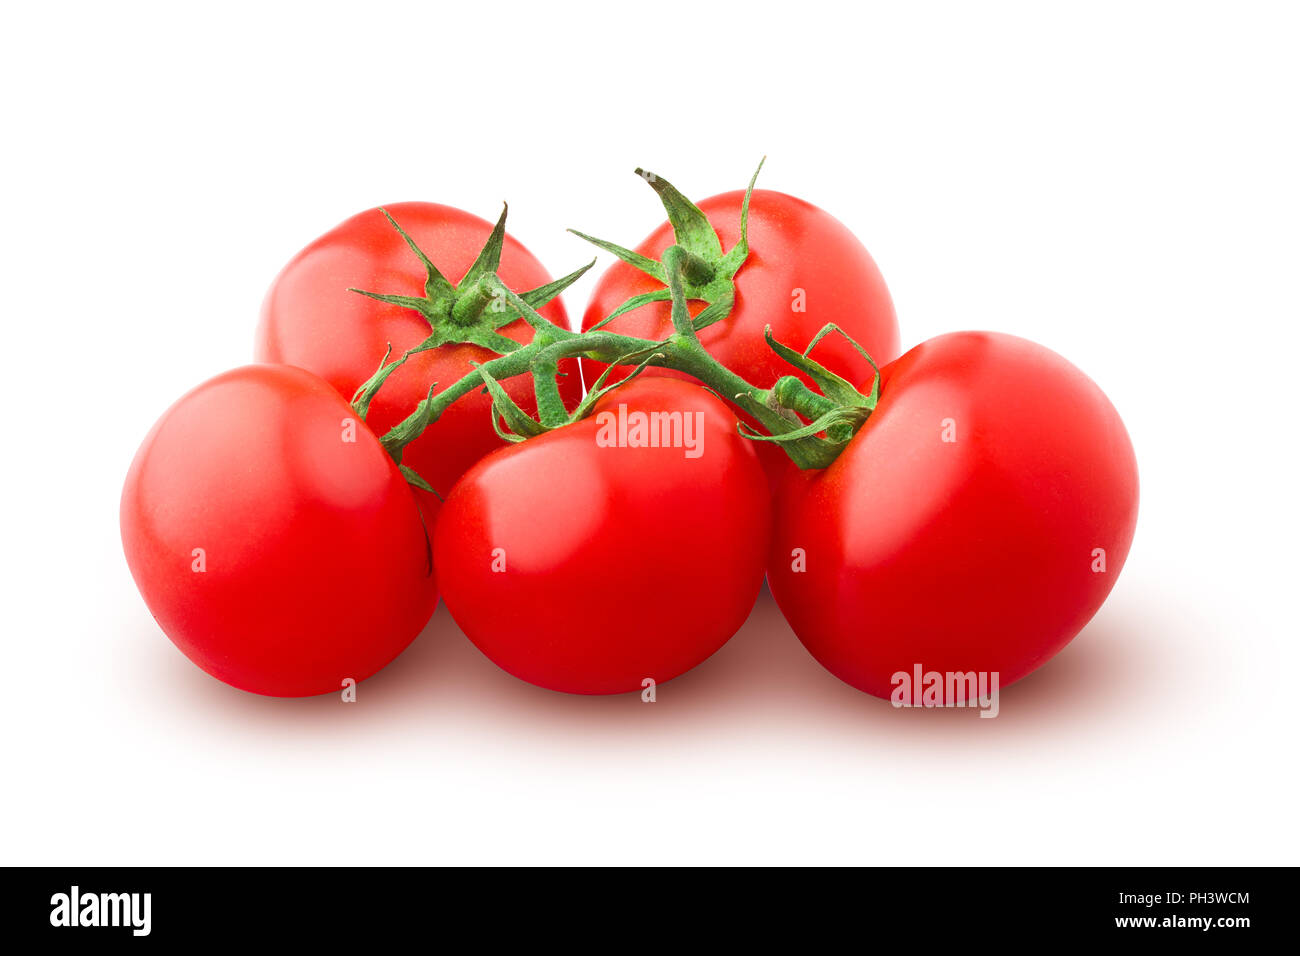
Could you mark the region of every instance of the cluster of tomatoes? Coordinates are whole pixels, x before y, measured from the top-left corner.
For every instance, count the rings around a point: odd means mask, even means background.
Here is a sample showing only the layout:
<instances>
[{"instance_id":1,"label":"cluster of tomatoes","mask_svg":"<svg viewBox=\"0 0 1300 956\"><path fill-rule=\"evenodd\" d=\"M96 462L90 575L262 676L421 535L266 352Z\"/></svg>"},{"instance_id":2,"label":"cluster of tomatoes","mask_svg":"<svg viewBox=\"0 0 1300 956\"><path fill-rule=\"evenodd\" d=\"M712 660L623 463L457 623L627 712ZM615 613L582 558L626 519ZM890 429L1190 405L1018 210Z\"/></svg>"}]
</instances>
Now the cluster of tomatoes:
<instances>
[{"instance_id":1,"label":"cluster of tomatoes","mask_svg":"<svg viewBox=\"0 0 1300 956\"><path fill-rule=\"evenodd\" d=\"M512 291L534 290L538 315L567 330L559 286L526 248L485 221L449 206L409 202L358 214L306 247L278 275L264 302L253 364L219 375L180 398L146 436L127 477L120 510L124 548L134 579L162 630L202 669L239 689L276 696L320 695L371 675L396 657L427 624L440 594L465 635L503 669L538 686L579 694L624 693L673 678L705 660L742 627L765 578L798 639L833 674L869 693L889 698L899 672L996 672L1005 687L1060 651L1100 607L1125 562L1137 516L1137 471L1131 444L1116 411L1095 384L1059 355L1023 339L989 332L958 332L926 341L900 357L897 318L883 279L864 246L829 213L778 191L728 192L694 205L654 177L670 219L633 250L622 249L593 292L581 325L664 342L675 333L661 258L675 243L696 249L703 266L690 311L725 285L730 310L698 333L698 342L729 371L762 390L788 375L815 384L767 343L765 335L803 350L829 322L847 334L818 341L816 362L876 398L872 412L825 469L798 469L775 442L753 441L737 423L753 419L679 370L651 366L600 397L583 417L512 442L502 435L497 388L524 414L538 415L543 388L528 374L467 390L395 454L386 439L427 398L536 334L522 317L490 330L505 339L455 335L457 323L474 323L473 297L489 271ZM580 351L554 365L553 393L571 412L606 367ZM629 435L628 420L664 423L664 442ZM408 356L365 391L389 351Z\"/></svg>"}]
</instances>

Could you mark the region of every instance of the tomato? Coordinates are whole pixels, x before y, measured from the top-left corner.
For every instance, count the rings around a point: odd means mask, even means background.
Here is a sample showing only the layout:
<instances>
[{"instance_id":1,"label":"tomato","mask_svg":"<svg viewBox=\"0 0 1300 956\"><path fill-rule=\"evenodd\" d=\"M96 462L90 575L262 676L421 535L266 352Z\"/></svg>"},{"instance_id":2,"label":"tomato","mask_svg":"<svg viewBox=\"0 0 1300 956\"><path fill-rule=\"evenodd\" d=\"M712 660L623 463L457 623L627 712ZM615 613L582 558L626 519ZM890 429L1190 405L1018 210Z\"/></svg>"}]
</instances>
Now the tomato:
<instances>
[{"instance_id":1,"label":"tomato","mask_svg":"<svg viewBox=\"0 0 1300 956\"><path fill-rule=\"evenodd\" d=\"M344 679L362 680L387 664L418 634L431 615L437 600L427 538L411 487L377 439L334 388L310 372L285 366L243 366L212 379L177 400L148 434L131 465L122 494L120 517L124 551L135 582L163 632L199 667L236 688L272 696L302 696L340 690Z\"/></svg>"},{"instance_id":2,"label":"tomato","mask_svg":"<svg viewBox=\"0 0 1300 956\"><path fill-rule=\"evenodd\" d=\"M769 582L779 607L804 645L834 675L868 693L888 698L899 672L996 672L1003 687L1034 670L1063 648L1099 609L1123 567L1135 531L1139 481L1131 442L1115 409L1097 386L1066 360L1042 346L1008 335L963 331L928 340L882 370L880 403L832 466L818 473L789 469L778 495Z\"/></svg>"},{"instance_id":3,"label":"tomato","mask_svg":"<svg viewBox=\"0 0 1300 956\"><path fill-rule=\"evenodd\" d=\"M542 687L579 694L607 694L642 689L645 678L662 683L708 658L738 630L751 610L762 582L770 522L768 485L752 443L737 435L731 410L704 389L678 380L640 378L601 397L589 417L489 455L468 471L445 501L435 532L434 553L444 600L456 622L484 654L509 673ZM665 432L663 417L645 421L653 413L677 415L676 425ZM659 436L659 447L644 447L650 433ZM619 419L627 426L620 446Z\"/></svg>"},{"instance_id":4,"label":"tomato","mask_svg":"<svg viewBox=\"0 0 1300 956\"><path fill-rule=\"evenodd\" d=\"M810 386L812 381L783 362L764 341L764 328L770 325L777 341L802 351L824 325L835 322L880 365L899 354L899 331L891 299L882 276L866 248L842 223L814 205L776 191L754 190L748 216L749 255L735 276L735 303L729 317L699 331L700 341L719 361L755 386L768 389L781 375L796 374ZM660 281L622 260L602 274L582 319L586 330L615 311L628 298L664 289ZM613 319L604 327L614 332L661 340L672 333L669 302L658 301L642 305ZM740 240L740 221L744 190L712 196L698 204L727 251ZM872 367L847 340L835 335L817 346L816 359L827 368L852 382L871 376ZM674 241L674 228L666 221L634 250L642 255L658 259ZM786 457L777 447L763 443L759 452L773 477L785 468ZM591 383L605 366L583 358L583 376ZM650 369L645 375L681 376L672 370ZM698 314L704 303L692 302L692 314Z\"/></svg>"},{"instance_id":5,"label":"tomato","mask_svg":"<svg viewBox=\"0 0 1300 956\"><path fill-rule=\"evenodd\" d=\"M417 311L357 294L349 288L419 297L425 288L426 269L402 236L377 208L350 218L303 249L276 278L263 303L255 353L258 361L290 364L314 371L348 399L375 371L391 342L394 358L430 337L430 322ZM443 496L473 462L502 445L492 426L490 397L478 390L456 401L404 451L403 460ZM490 223L453 207L423 202L406 202L384 207L450 283L459 283L493 231ZM472 370L471 364L496 357L490 350L469 343L449 343L413 356L389 377L370 404L367 423L380 436L412 412L434 382L445 388ZM497 274L513 290L531 289L551 282L546 270L519 242L506 235ZM576 359L561 362L560 393L571 409L581 397L582 388ZM530 377L520 376L502 382L508 394L524 409L533 414L536 405ZM568 329L568 317L557 297L537 311L553 322ZM520 319L498 330L509 339L526 344L533 332ZM436 498L419 491L427 511L436 508Z\"/></svg>"}]
</instances>

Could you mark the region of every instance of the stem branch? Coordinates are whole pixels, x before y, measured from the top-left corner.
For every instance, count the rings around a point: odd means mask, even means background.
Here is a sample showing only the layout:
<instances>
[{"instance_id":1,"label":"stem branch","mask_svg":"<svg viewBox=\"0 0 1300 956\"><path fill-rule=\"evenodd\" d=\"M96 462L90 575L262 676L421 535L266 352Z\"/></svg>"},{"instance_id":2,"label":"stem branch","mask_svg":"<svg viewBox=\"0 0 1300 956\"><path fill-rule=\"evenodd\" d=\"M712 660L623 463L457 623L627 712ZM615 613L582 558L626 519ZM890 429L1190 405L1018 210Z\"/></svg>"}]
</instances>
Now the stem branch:
<instances>
[{"instance_id":1,"label":"stem branch","mask_svg":"<svg viewBox=\"0 0 1300 956\"><path fill-rule=\"evenodd\" d=\"M649 364L684 372L753 416L771 435L780 435L798 426L786 408L814 419L836 405L792 376L781 378L771 390L756 387L718 361L700 342L686 306L682 274L693 267L695 258L677 245L665 251L663 258L673 296L673 334L663 341L623 335L600 329L579 333L560 328L511 295L537 333L531 342L480 366L496 381L532 372L540 423L549 428L565 423L568 415L555 382L559 359L580 355L608 365L638 365L649 355ZM485 382L478 367L427 400L380 440L399 463L403 447L439 418L449 405ZM781 446L800 468L823 468L835 457L813 436L784 441ZM494 297L486 281L476 285L476 292L456 305L481 309Z\"/></svg>"}]
</instances>

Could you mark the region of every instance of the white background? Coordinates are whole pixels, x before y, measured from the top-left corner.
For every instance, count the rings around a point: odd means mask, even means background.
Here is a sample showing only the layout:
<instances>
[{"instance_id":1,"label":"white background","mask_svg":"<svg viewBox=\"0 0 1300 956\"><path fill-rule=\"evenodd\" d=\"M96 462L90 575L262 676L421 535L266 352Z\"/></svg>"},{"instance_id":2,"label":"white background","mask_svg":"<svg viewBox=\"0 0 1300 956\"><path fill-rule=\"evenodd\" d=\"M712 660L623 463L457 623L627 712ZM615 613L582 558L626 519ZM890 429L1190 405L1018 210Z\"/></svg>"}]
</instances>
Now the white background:
<instances>
[{"instance_id":1,"label":"white background","mask_svg":"<svg viewBox=\"0 0 1300 956\"><path fill-rule=\"evenodd\" d=\"M0 72L4 111L2 246L5 380L11 409L3 457L2 862L47 864L420 862L1201 863L1296 863L1297 515L1295 511L1300 238L1297 31L1294 9L1264 4L909 5L636 3L421 4L15 7L6 14ZM316 235L363 208L410 198L447 202L491 218L508 198L512 230L558 275L590 256L566 226L633 244L661 220L661 210L632 167L652 167L697 198L741 186L764 153L763 186L799 194L843 219L872 250L895 296L906 347L952 328L1017 332L1059 350L1094 377L1123 413L1138 452L1143 500L1133 555L1108 604L1065 653L1002 696L1001 716L897 710L838 683L806 655L765 596L747 627L711 661L659 690L658 701L562 697L515 681L478 655L441 608L416 645L359 691L359 701L257 699L207 678L161 635L129 579L117 533L118 492L135 447L165 406L202 379L249 360L259 300L282 263ZM565 295L577 316L593 280Z\"/></svg>"}]
</instances>

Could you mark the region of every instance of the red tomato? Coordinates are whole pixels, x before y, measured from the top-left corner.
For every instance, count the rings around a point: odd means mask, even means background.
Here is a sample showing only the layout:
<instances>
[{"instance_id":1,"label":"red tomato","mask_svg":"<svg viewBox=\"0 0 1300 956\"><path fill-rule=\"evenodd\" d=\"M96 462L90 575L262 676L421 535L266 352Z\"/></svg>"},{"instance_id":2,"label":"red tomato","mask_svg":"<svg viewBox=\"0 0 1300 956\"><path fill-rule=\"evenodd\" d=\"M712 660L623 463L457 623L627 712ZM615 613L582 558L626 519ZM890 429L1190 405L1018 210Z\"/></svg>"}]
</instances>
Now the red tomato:
<instances>
[{"instance_id":1,"label":"red tomato","mask_svg":"<svg viewBox=\"0 0 1300 956\"><path fill-rule=\"evenodd\" d=\"M236 688L272 696L302 696L340 690L345 677L360 681L386 665L419 633L437 604L428 541L411 488L376 438L337 391L308 371L284 366L246 366L209 380L175 402L146 437L129 470L121 500L121 531L128 564L145 601L164 632L199 667Z\"/></svg>"},{"instance_id":2,"label":"red tomato","mask_svg":"<svg viewBox=\"0 0 1300 956\"><path fill-rule=\"evenodd\" d=\"M893 305L882 276L866 248L844 225L820 208L778 191L754 190L748 218L749 256L736 274L736 302L729 317L700 331L700 341L719 361L757 387L768 388L782 375L797 374L811 387L812 382L780 359L764 340L764 327L770 325L777 340L801 352L824 325L835 322L881 365L898 357L899 333ZM661 282L620 260L601 276L583 318L583 329L590 328L631 297L664 288ZM611 331L661 340L672 333L670 303L653 301L614 319L605 327ZM716 195L697 204L719 235L724 250L730 250L739 239L743 190ZM823 366L851 381L861 381L873 373L869 363L841 336L830 336L818 345L815 356ZM657 260L674 241L672 226L666 221L634 250ZM763 442L759 452L770 473L779 475L788 459L777 447ZM605 366L583 358L583 375L591 383ZM679 372L654 368L643 374L681 377ZM691 314L698 314L705 303L691 302Z\"/></svg>"},{"instance_id":3,"label":"red tomato","mask_svg":"<svg viewBox=\"0 0 1300 956\"><path fill-rule=\"evenodd\" d=\"M697 386L675 380L642 378L603 396L586 419L489 455L466 473L445 502L435 532L434 553L445 604L468 637L494 662L517 677L543 687L572 693L603 694L640 690L645 679L665 682L705 660L737 631L751 610L762 582L770 522L767 483L751 442L737 436L733 415L724 404ZM637 429L651 412L678 414L675 432L652 426L660 447L635 447L651 433ZM619 416L627 426L625 443L619 446Z\"/></svg>"},{"instance_id":4,"label":"red tomato","mask_svg":"<svg viewBox=\"0 0 1300 956\"><path fill-rule=\"evenodd\" d=\"M375 371L391 342L394 358L427 339L431 325L419 312L349 292L350 287L378 293L422 296L426 277L424 266L399 233L377 208L350 218L306 247L281 272L266 295L256 339L256 360L294 365L316 372L348 399ZM454 402L444 414L404 451L402 459L444 496L461 474L479 458L502 445L492 426L490 397L478 390ZM384 207L453 285L465 275L492 231L492 224L452 207L416 201ZM471 363L489 361L495 353L472 344L448 344L413 356L382 385L371 403L366 422L380 436L412 412L434 382L445 388L471 371ZM513 238L506 235L497 275L513 290L524 291L552 281L538 260ZM560 393L572 409L582 395L577 361L570 359L561 363ZM520 376L501 382L509 395L532 415L536 405L530 377ZM537 311L565 329L568 317L558 297ZM508 337L524 344L531 339L531 329L521 319L499 330ZM426 508L436 508L436 498L417 491Z\"/></svg>"},{"instance_id":5,"label":"red tomato","mask_svg":"<svg viewBox=\"0 0 1300 956\"><path fill-rule=\"evenodd\" d=\"M1063 648L1099 609L1122 569L1135 531L1139 481L1130 440L1116 410L1093 382L1059 355L1023 339L994 333L960 332L926 341L883 370L879 406L833 465L821 472L788 471L778 499L769 585L782 611L801 641L828 670L856 688L889 698L894 674L922 666L926 672L997 672L1002 687L1031 672Z\"/></svg>"}]
</instances>

